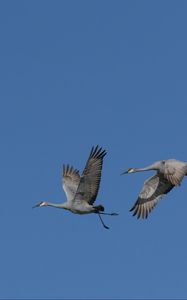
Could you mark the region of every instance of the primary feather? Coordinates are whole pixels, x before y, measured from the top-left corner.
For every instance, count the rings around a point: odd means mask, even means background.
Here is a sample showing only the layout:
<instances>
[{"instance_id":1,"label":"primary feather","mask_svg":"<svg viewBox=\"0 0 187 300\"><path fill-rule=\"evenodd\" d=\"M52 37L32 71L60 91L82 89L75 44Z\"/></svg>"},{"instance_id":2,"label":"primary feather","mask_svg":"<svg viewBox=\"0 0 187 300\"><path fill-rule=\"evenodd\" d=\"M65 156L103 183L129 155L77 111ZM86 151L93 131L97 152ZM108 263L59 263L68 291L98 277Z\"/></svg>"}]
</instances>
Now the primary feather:
<instances>
[{"instance_id":1,"label":"primary feather","mask_svg":"<svg viewBox=\"0 0 187 300\"><path fill-rule=\"evenodd\" d=\"M65 192L67 199L67 201L73 201L74 198L80 181L80 177L79 172L76 168L75 170L71 165L71 167L68 165L63 165L63 188Z\"/></svg>"},{"instance_id":2,"label":"primary feather","mask_svg":"<svg viewBox=\"0 0 187 300\"><path fill-rule=\"evenodd\" d=\"M164 176L160 174L156 174L145 181L142 189L136 202L132 208L129 210L134 212L133 216L137 215L137 218L147 218L149 213L150 213L162 197L168 193L174 186L174 185L164 178Z\"/></svg>"},{"instance_id":3,"label":"primary feather","mask_svg":"<svg viewBox=\"0 0 187 300\"><path fill-rule=\"evenodd\" d=\"M101 148L98 148L98 146L94 147L96 148L92 147L92 148L88 159L84 170L82 175L75 195L75 201L80 201L84 200L85 201L91 205L93 204L97 196L99 188L103 163L103 159L106 154L106 151Z\"/></svg>"}]
</instances>

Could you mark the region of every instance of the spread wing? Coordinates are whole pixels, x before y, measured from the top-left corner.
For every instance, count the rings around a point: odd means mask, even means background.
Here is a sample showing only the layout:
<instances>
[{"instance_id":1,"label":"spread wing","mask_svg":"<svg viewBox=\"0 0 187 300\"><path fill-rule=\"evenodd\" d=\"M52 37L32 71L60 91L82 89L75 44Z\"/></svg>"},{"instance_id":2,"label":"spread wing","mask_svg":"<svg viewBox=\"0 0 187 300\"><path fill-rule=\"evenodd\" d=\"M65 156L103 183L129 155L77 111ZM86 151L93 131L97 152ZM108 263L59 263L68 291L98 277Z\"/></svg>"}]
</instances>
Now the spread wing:
<instances>
[{"instance_id":1,"label":"spread wing","mask_svg":"<svg viewBox=\"0 0 187 300\"><path fill-rule=\"evenodd\" d=\"M67 198L68 201L72 201L74 198L80 181L80 177L79 172L78 170L73 168L68 165L63 165L63 188L66 194Z\"/></svg>"},{"instance_id":2,"label":"spread wing","mask_svg":"<svg viewBox=\"0 0 187 300\"><path fill-rule=\"evenodd\" d=\"M134 211L133 216L137 215L137 218L147 218L149 213L150 213L162 197L170 191L174 186L172 183L167 180L164 176L160 174L156 174L145 181L142 189L136 202L132 208L131 207L130 211Z\"/></svg>"},{"instance_id":3,"label":"spread wing","mask_svg":"<svg viewBox=\"0 0 187 300\"><path fill-rule=\"evenodd\" d=\"M92 147L92 148L83 173L80 179L80 181L75 197L74 201L81 201L83 200L87 202L92 205L94 202L97 196L99 188L101 177L102 167L103 163L103 159L106 154L106 151L101 148L98 148L98 146L94 147L96 148Z\"/></svg>"},{"instance_id":4,"label":"spread wing","mask_svg":"<svg viewBox=\"0 0 187 300\"><path fill-rule=\"evenodd\" d=\"M172 159L174 160L167 160L165 163L164 174L165 178L169 181L174 185L176 186L181 184L183 177L186 175L187 171L187 164L183 162L176 160Z\"/></svg>"}]
</instances>

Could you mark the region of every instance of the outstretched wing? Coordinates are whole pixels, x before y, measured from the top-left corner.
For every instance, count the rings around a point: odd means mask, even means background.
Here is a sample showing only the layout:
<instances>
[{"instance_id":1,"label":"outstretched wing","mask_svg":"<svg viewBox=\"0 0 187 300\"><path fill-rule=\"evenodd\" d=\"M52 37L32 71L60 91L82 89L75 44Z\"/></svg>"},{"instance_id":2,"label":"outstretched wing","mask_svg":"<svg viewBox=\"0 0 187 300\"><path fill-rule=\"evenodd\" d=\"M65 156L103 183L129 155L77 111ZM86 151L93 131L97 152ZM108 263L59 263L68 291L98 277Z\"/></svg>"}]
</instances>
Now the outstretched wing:
<instances>
[{"instance_id":1,"label":"outstretched wing","mask_svg":"<svg viewBox=\"0 0 187 300\"><path fill-rule=\"evenodd\" d=\"M173 159L169 160L168 159L165 163L164 174L165 178L169 181L174 185L176 186L181 184L183 177L186 175L187 171L187 164L184 162Z\"/></svg>"},{"instance_id":2,"label":"outstretched wing","mask_svg":"<svg viewBox=\"0 0 187 300\"><path fill-rule=\"evenodd\" d=\"M160 174L156 174L145 181L142 189L136 202L132 208L131 207L130 211L134 211L133 216L137 215L137 218L147 218L149 213L151 212L161 198L171 190L174 186L174 185L167 180L164 176Z\"/></svg>"},{"instance_id":3,"label":"outstretched wing","mask_svg":"<svg viewBox=\"0 0 187 300\"><path fill-rule=\"evenodd\" d=\"M98 146L94 147L96 148L92 147L89 157L82 175L80 179L80 181L75 197L74 201L81 201L83 200L87 202L92 205L94 202L98 193L101 177L102 167L103 163L103 159L106 154L106 151L101 148L98 148Z\"/></svg>"},{"instance_id":4,"label":"outstretched wing","mask_svg":"<svg viewBox=\"0 0 187 300\"><path fill-rule=\"evenodd\" d=\"M67 198L68 201L72 201L74 198L80 181L80 177L79 172L76 168L75 170L71 165L71 167L68 165L63 165L63 188L66 194Z\"/></svg>"}]
</instances>

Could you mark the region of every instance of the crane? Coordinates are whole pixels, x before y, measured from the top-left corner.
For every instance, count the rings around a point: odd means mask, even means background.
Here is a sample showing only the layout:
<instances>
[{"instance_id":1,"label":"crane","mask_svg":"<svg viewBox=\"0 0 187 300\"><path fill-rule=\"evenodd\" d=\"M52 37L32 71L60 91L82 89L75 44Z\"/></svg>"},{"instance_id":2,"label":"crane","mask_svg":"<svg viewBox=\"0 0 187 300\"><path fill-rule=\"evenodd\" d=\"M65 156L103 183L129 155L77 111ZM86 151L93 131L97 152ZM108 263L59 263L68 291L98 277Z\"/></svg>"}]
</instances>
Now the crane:
<instances>
[{"instance_id":1,"label":"crane","mask_svg":"<svg viewBox=\"0 0 187 300\"><path fill-rule=\"evenodd\" d=\"M131 173L139 172L143 171L156 170L157 174L149 178L145 181L142 189L139 194L138 198L134 205L129 211L133 211L133 216L137 215L137 218L147 218L149 213L150 213L162 197L172 190L175 186L179 186L184 178L187 174L187 163L185 162L173 159L164 160L158 161L144 168L131 168L121 174L121 175Z\"/></svg>"},{"instance_id":2,"label":"crane","mask_svg":"<svg viewBox=\"0 0 187 300\"><path fill-rule=\"evenodd\" d=\"M79 175L79 171L71 166L67 165L63 165L63 188L65 192L67 199L66 203L60 203L60 204L43 201L33 206L33 208L47 206L64 209L76 214L87 214L94 213L98 215L101 222L105 229L109 229L109 227L105 225L101 217L101 213L103 215L117 216L117 213L105 213L103 205L93 205L96 199L98 192L100 184L102 168L103 163L103 159L107 152L98 146L92 148L90 154L83 172L81 176Z\"/></svg>"}]
</instances>

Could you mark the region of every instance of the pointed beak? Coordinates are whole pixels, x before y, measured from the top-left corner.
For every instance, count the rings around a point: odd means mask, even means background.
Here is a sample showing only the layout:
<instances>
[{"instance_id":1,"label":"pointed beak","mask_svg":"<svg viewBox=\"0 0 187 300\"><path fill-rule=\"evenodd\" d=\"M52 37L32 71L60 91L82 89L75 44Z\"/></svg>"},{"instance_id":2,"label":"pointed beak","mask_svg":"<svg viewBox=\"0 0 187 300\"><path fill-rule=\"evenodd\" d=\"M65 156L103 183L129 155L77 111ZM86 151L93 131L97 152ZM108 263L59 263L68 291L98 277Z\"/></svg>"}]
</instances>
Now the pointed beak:
<instances>
[{"instance_id":1,"label":"pointed beak","mask_svg":"<svg viewBox=\"0 0 187 300\"><path fill-rule=\"evenodd\" d=\"M32 208L40 207L42 202L39 202L39 203L33 206Z\"/></svg>"},{"instance_id":2,"label":"pointed beak","mask_svg":"<svg viewBox=\"0 0 187 300\"><path fill-rule=\"evenodd\" d=\"M128 174L128 171L126 171L120 174L121 175Z\"/></svg>"}]
</instances>

